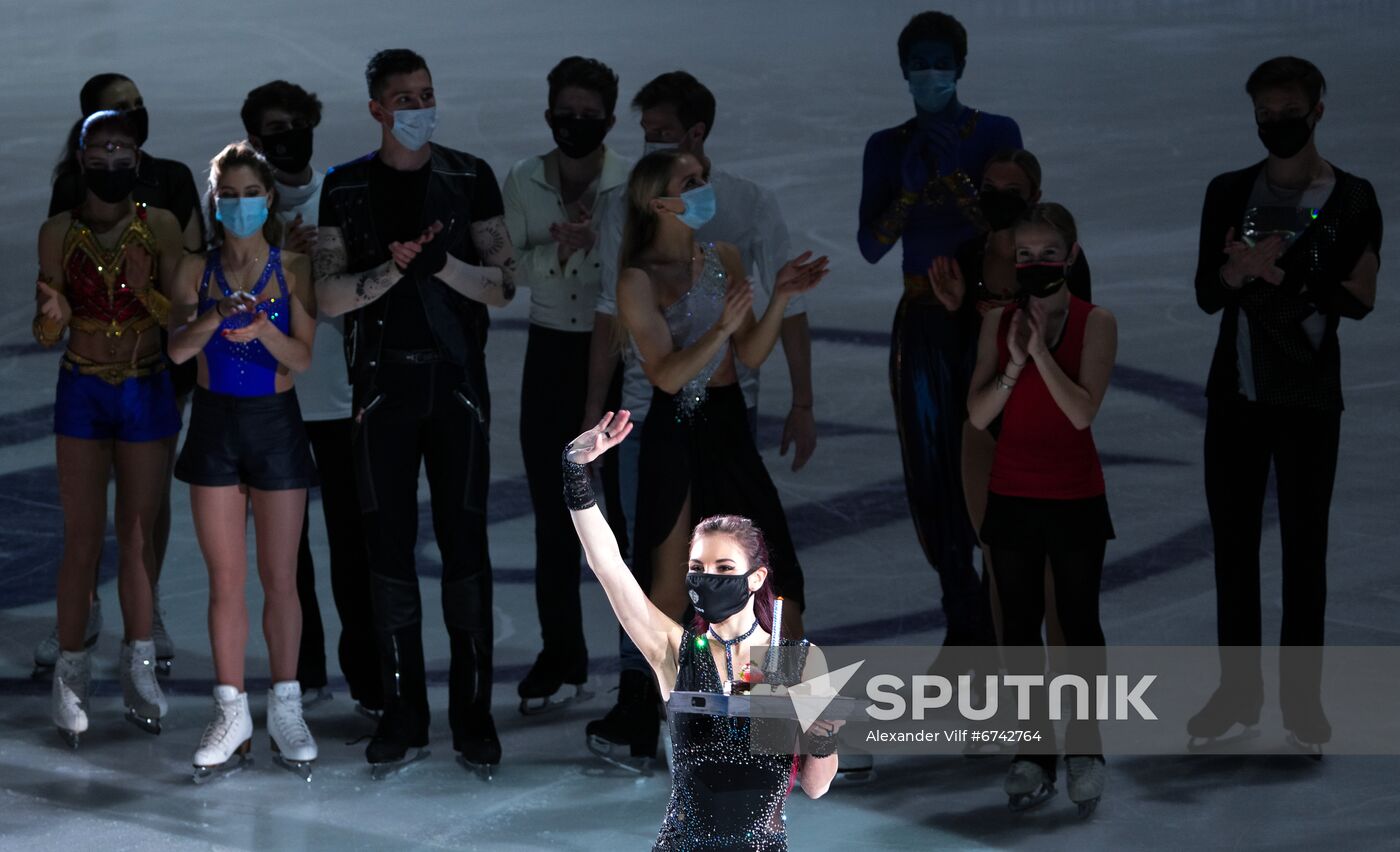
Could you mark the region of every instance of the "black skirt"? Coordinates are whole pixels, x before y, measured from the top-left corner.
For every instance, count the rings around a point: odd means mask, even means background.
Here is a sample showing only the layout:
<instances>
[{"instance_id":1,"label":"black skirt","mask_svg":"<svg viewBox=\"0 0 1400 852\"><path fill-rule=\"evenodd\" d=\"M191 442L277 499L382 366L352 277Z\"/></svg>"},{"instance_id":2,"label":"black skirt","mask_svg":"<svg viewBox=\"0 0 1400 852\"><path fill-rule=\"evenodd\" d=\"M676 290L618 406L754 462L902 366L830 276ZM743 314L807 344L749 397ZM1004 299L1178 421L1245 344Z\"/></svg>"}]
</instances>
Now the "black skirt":
<instances>
[{"instance_id":1,"label":"black skirt","mask_svg":"<svg viewBox=\"0 0 1400 852\"><path fill-rule=\"evenodd\" d=\"M704 403L690 416L682 414L675 396L655 388L650 409L642 428L635 533L634 570L643 589L651 589L652 553L674 527L688 492L690 499L689 527L712 515L731 514L749 518L762 532L770 555L770 573L776 594L805 609L802 574L780 499L749 430L745 401L738 384L709 388ZM684 565L665 566L666 570L684 571Z\"/></svg>"},{"instance_id":2,"label":"black skirt","mask_svg":"<svg viewBox=\"0 0 1400 852\"><path fill-rule=\"evenodd\" d=\"M1114 539L1115 535L1105 495L1076 500L1056 500L1008 496L990 492L980 537L988 546L1022 550L1031 549L1050 551L1076 550L1090 544Z\"/></svg>"}]
</instances>

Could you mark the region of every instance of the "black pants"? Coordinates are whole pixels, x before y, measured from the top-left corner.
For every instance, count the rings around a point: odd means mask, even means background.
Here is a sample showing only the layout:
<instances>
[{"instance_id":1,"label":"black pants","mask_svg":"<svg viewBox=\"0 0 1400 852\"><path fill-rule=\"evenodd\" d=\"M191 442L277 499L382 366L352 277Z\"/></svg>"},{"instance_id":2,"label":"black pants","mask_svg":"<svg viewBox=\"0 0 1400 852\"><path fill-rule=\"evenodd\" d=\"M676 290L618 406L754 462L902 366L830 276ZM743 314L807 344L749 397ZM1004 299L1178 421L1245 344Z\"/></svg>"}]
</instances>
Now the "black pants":
<instances>
[{"instance_id":1,"label":"black pants","mask_svg":"<svg viewBox=\"0 0 1400 852\"><path fill-rule=\"evenodd\" d=\"M562 671L566 684L586 681L588 659L584 636L579 589L581 547L563 500L561 457L565 445L579 434L586 398L590 334L554 330L531 324L529 331L522 386L519 435L535 520L535 594L545 659Z\"/></svg>"},{"instance_id":2,"label":"black pants","mask_svg":"<svg viewBox=\"0 0 1400 852\"><path fill-rule=\"evenodd\" d=\"M1319 648L1324 642L1328 525L1339 447L1340 413L1264 405L1236 397L1209 400L1204 449L1205 487L1214 540L1218 640L1221 646L1259 646L1262 642L1260 591L1260 551L1264 497L1271 463L1275 474L1282 553L1282 623L1279 644ZM1315 702L1320 687L1321 657L1317 651L1283 651L1280 691L1286 720L1295 698ZM1257 652L1222 653L1222 682L1246 684L1262 693Z\"/></svg>"},{"instance_id":3,"label":"black pants","mask_svg":"<svg viewBox=\"0 0 1400 852\"><path fill-rule=\"evenodd\" d=\"M1107 542L1101 534L1076 544L1057 541L1035 544L1024 542L1009 546L988 542L999 596L1008 671L1019 675L1044 673L1046 665L1042 644L1042 626L1045 614L1044 573L1048 558L1053 579L1057 613L1068 647L1066 672L1080 675L1092 686L1094 675L1106 672L1105 639L1100 622L1099 595ZM1103 751L1096 722L1072 720L1067 727L1064 752L1068 755L1099 755ZM1054 730L1048 718L1048 698L1045 689L1032 689L1033 718L1030 727L1041 732L1042 742L1054 742ZM1056 754L1026 755L1022 757L1040 764L1051 780L1055 778ZM1053 501L1021 501L1026 512L1035 509L1027 504Z\"/></svg>"},{"instance_id":4,"label":"black pants","mask_svg":"<svg viewBox=\"0 0 1400 852\"><path fill-rule=\"evenodd\" d=\"M455 739L470 733L489 715L492 679L492 588L485 508L489 469L487 437L489 402L484 371L442 363L381 366L375 382L380 390L358 403L362 408L355 450L370 565L374 621L380 645L382 683L388 709L405 713L426 727L428 712L421 631L422 615L415 560L419 516L418 495L420 465L427 469L433 529L442 561L442 610L450 642L449 715Z\"/></svg>"},{"instance_id":5,"label":"black pants","mask_svg":"<svg viewBox=\"0 0 1400 852\"><path fill-rule=\"evenodd\" d=\"M337 657L352 698L370 709L382 709L383 701L377 645L372 620L368 560L356 487L352 448L353 420L347 419L305 422L320 481L321 502L330 553L330 573L332 594L341 625ZM298 678L304 690L326 686L327 676L324 630L315 588L315 568L309 540L309 510L303 524L296 579L304 618L298 665Z\"/></svg>"}]
</instances>

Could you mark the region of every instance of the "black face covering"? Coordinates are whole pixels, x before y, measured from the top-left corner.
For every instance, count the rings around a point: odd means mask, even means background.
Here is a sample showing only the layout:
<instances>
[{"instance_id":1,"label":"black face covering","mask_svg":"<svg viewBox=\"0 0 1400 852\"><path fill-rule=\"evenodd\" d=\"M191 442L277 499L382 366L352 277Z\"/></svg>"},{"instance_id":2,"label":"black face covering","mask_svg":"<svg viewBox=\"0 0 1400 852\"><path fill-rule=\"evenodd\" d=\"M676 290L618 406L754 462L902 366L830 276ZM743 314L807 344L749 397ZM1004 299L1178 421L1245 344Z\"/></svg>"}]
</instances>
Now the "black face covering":
<instances>
[{"instance_id":1,"label":"black face covering","mask_svg":"<svg viewBox=\"0 0 1400 852\"><path fill-rule=\"evenodd\" d=\"M112 170L99 170L88 167L84 172L84 177L87 188L98 198L107 203L116 203L131 195L136 179L136 170L134 166Z\"/></svg>"},{"instance_id":2,"label":"black face covering","mask_svg":"<svg viewBox=\"0 0 1400 852\"><path fill-rule=\"evenodd\" d=\"M1283 159L1289 159L1301 152L1312 136L1313 128L1308 122L1307 116L1292 118L1285 118L1258 124L1258 136L1271 155Z\"/></svg>"},{"instance_id":3,"label":"black face covering","mask_svg":"<svg viewBox=\"0 0 1400 852\"><path fill-rule=\"evenodd\" d=\"M982 189L979 195L979 206L991 230L998 231L1008 229L1025 214L1029 207L1029 203L1013 190Z\"/></svg>"},{"instance_id":4,"label":"black face covering","mask_svg":"<svg viewBox=\"0 0 1400 852\"><path fill-rule=\"evenodd\" d=\"M1063 263L1029 263L1016 265L1016 277L1018 288L1018 297L1024 301L1030 298L1045 298L1058 292L1067 283L1068 265Z\"/></svg>"},{"instance_id":5,"label":"black face covering","mask_svg":"<svg viewBox=\"0 0 1400 852\"><path fill-rule=\"evenodd\" d=\"M261 138L265 158L278 170L285 174L292 175L302 172L310 162L313 149L313 130L309 127L291 129L275 134L265 134Z\"/></svg>"},{"instance_id":6,"label":"black face covering","mask_svg":"<svg viewBox=\"0 0 1400 852\"><path fill-rule=\"evenodd\" d=\"M149 124L149 116L147 110L144 106L125 111L124 116L131 128L138 148L144 146L148 138Z\"/></svg>"},{"instance_id":7,"label":"black face covering","mask_svg":"<svg viewBox=\"0 0 1400 852\"><path fill-rule=\"evenodd\" d=\"M750 572L742 575L730 574L713 574L690 570L685 577L690 600L697 613L710 624L721 623L743 609L753 593L749 590L747 580Z\"/></svg>"},{"instance_id":8,"label":"black face covering","mask_svg":"<svg viewBox=\"0 0 1400 852\"><path fill-rule=\"evenodd\" d=\"M608 121L604 118L564 117L552 116L550 122L554 140L562 153L572 159L582 159L596 151L602 143L608 129Z\"/></svg>"}]
</instances>

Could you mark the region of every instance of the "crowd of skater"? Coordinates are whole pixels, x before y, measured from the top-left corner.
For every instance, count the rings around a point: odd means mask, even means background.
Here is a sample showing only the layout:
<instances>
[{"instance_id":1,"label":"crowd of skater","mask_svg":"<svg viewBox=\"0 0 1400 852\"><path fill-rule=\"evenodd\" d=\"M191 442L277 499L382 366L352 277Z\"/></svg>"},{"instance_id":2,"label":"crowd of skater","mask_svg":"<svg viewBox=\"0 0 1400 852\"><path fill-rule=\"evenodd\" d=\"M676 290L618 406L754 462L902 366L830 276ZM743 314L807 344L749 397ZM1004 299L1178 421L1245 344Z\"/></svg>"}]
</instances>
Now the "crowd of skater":
<instances>
[{"instance_id":1,"label":"crowd of skater","mask_svg":"<svg viewBox=\"0 0 1400 852\"><path fill-rule=\"evenodd\" d=\"M283 79L248 91L239 113L244 133L212 157L202 193L188 167L148 152L146 107L134 80L111 72L88 80L40 231L34 338L64 346L53 413L64 529L55 632L35 650L36 671L52 674L53 723L75 748L89 726L92 650L103 624L97 577L114 475L123 702L128 719L156 734L169 708L160 683L175 656L157 593L171 527L171 478L184 482L208 576L215 710L191 759L199 780L241 767L255 730L245 685L249 516L270 674L265 726L278 762L309 778L319 751L302 709L329 696L325 640L309 536L308 489L319 486L339 633L337 659L355 707L375 724L365 757L379 778L426 756L430 718L416 554L420 468L426 469L450 657L447 713L458 760L487 777L503 756L492 713L492 585L487 533L491 403L485 353L491 311L530 291L518 437L534 514L540 652L518 688L521 713L534 716L587 696L589 658L578 586L584 556L620 621L618 701L582 733L594 754L633 769L656 759L661 725L669 725L674 789L657 848L733 830L759 848L783 848L782 803L792 778L819 797L837 774L834 723L818 722L784 763L740 748L737 729L661 711L672 690L722 691L746 665L749 645L785 645L820 660L803 638L804 580L799 549L755 441L760 367L781 343L792 387L781 447L803 469L817 444L806 293L828 276L827 258L793 250L774 192L713 162L705 150L719 110L712 92L687 71L665 72L639 88L630 103L644 133L644 155L634 163L604 143L618 119L619 77L601 61L571 55L548 72L544 119L554 147L513 165L501 183L485 160L435 141L436 92L426 59L398 48L372 56L364 76L380 147L362 158L324 170L313 164L321 100ZM856 240L871 264L901 244L903 293L894 314L889 373L910 510L926 560L939 576L947 633L936 667L956 675L986 664L970 648L1104 645L1098 593L1113 522L1091 426L1108 389L1118 346L1114 314L1092 302L1089 267L1072 212L1042 195L1047 179L1013 119L962 105L957 88L967 66L967 33L951 15L928 11L911 19L896 42L915 117L867 141ZM1314 141L1326 94L1322 72L1302 58L1276 57L1256 67L1245 85L1267 158L1209 182L1194 292L1203 311L1223 317L1206 390L1205 489L1214 536L1222 686L1189 725L1198 738L1257 722L1262 701L1259 555L1264 488L1276 471L1284 549L1282 646L1299 647L1279 696L1289 732L1313 748L1330 738L1319 689L1323 632L1328 521L1342 407L1337 326L1374 305L1382 220L1371 185L1322 159ZM1055 794L1057 756L1025 753L1012 762L1004 789L1017 809ZM1092 730L1066 755L1069 795L1087 813L1102 793L1106 766ZM734 784L760 798L726 814L694 791ZM1044 670L1044 653L1015 665Z\"/></svg>"}]
</instances>

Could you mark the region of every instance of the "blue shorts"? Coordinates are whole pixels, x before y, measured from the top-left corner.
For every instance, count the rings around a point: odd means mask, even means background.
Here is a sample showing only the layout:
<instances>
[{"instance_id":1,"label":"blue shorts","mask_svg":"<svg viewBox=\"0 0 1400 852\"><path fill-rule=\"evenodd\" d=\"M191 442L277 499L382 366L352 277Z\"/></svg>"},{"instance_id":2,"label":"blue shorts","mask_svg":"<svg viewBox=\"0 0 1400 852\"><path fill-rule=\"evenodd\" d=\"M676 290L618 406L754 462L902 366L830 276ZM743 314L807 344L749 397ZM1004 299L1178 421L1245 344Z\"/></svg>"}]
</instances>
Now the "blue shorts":
<instances>
[{"instance_id":1,"label":"blue shorts","mask_svg":"<svg viewBox=\"0 0 1400 852\"><path fill-rule=\"evenodd\" d=\"M54 408L54 430L57 435L88 440L112 440L135 443L161 440L179 433L182 425L169 372L163 368L150 375L128 378L115 385L96 375L84 375L66 360L60 368Z\"/></svg>"}]
</instances>

